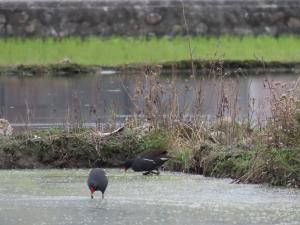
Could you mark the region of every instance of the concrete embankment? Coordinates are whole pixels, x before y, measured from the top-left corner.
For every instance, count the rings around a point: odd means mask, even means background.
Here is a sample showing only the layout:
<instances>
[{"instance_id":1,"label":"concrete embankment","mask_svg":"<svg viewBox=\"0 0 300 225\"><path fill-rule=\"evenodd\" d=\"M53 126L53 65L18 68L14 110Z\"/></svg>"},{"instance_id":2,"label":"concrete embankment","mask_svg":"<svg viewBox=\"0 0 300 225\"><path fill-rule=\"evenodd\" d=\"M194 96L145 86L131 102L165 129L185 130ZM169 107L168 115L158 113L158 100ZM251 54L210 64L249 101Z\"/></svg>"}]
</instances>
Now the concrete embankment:
<instances>
[{"instance_id":1,"label":"concrete embankment","mask_svg":"<svg viewBox=\"0 0 300 225\"><path fill-rule=\"evenodd\" d=\"M87 36L93 35L98 36L110 36L114 35L129 36L137 36L141 35L148 36L170 36L187 34L187 25L190 35L212 35L231 34L238 35L251 34L255 35L264 34L275 36L285 34L300 34L300 2L296 0L248 0L244 1L238 0L166 0L159 1L155 0L128 0L124 1L94 0L83 1L77 0L66 0L62 1L54 0L0 0L0 37L7 37L13 36L26 37L40 36L44 37Z\"/></svg>"}]
</instances>

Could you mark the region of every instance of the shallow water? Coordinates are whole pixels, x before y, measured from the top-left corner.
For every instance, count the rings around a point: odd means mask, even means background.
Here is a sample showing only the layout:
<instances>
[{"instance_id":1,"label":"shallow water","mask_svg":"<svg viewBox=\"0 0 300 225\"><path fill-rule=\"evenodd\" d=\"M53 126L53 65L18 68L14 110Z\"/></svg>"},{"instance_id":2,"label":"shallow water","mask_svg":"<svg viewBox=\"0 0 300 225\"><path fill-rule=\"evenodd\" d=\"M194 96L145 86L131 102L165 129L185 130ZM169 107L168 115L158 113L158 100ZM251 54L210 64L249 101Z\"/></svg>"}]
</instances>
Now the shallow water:
<instances>
[{"instance_id":1,"label":"shallow water","mask_svg":"<svg viewBox=\"0 0 300 225\"><path fill-rule=\"evenodd\" d=\"M0 225L87 225L144 224L150 225L159 224L170 225L177 224L273 224L300 224L300 190L280 188L275 188L259 185L230 184L231 179L222 179L206 178L202 176L165 172L158 176L143 176L138 173L129 172L125 175L123 171L116 169L108 169L109 185L105 195L105 199L101 201L101 196L98 192L95 199L91 200L86 183L87 170L34 170L12 171L4 170L0 171Z\"/></svg>"},{"instance_id":2,"label":"shallow water","mask_svg":"<svg viewBox=\"0 0 300 225\"><path fill-rule=\"evenodd\" d=\"M137 86L145 83L145 77L140 74L95 74L89 75L68 77L54 76L21 77L13 76L0 76L0 117L8 119L14 128L23 127L27 125L38 128L43 128L61 126L79 121L89 127L94 127L97 123L104 123L108 121L115 120L118 122L123 122L125 118L132 115L136 110L132 101ZM274 74L257 76L249 74L238 78L233 77L225 79L224 84L219 80L217 81L210 77L201 76L197 77L196 81L179 73L175 81L179 104L182 110L192 108L195 110L195 88L191 87L198 87L201 91L202 100L201 107L197 108L203 116L214 117L218 112L218 105L221 92L223 87L227 93L226 95L229 99L232 91L238 95L233 95L233 99L237 97L238 107L238 111L241 116L245 116L249 114L249 105L252 101L251 98L255 98L255 111L261 113L260 118L268 111L268 99L270 92L266 89L265 84L266 78L270 81L291 83L297 80L298 74ZM164 86L165 96L172 88L172 75L164 74L160 77L160 81Z\"/></svg>"}]
</instances>

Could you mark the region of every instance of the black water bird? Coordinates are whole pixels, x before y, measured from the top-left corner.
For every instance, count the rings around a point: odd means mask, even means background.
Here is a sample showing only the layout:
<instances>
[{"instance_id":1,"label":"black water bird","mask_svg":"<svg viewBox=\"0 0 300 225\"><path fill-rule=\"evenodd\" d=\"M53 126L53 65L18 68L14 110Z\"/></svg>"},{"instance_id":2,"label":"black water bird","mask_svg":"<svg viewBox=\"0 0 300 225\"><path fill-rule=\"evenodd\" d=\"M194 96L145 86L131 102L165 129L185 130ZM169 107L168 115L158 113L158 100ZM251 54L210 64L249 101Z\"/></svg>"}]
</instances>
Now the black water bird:
<instances>
[{"instance_id":1,"label":"black water bird","mask_svg":"<svg viewBox=\"0 0 300 225\"><path fill-rule=\"evenodd\" d=\"M94 192L97 191L101 191L102 193L102 200L104 197L104 193L107 187L108 183L108 179L106 175L104 170L100 168L95 168L91 170L88 177L87 183L91 193L91 197L93 200L94 196Z\"/></svg>"},{"instance_id":2,"label":"black water bird","mask_svg":"<svg viewBox=\"0 0 300 225\"><path fill-rule=\"evenodd\" d=\"M124 164L125 170L126 171L130 168L136 172L141 172L145 171L142 175L147 175L151 173L158 175L159 175L159 167L162 165L172 157L168 156L168 152L165 150L151 150L149 151L145 151L141 153L130 159L127 159ZM156 169L156 172L152 171Z\"/></svg>"}]
</instances>

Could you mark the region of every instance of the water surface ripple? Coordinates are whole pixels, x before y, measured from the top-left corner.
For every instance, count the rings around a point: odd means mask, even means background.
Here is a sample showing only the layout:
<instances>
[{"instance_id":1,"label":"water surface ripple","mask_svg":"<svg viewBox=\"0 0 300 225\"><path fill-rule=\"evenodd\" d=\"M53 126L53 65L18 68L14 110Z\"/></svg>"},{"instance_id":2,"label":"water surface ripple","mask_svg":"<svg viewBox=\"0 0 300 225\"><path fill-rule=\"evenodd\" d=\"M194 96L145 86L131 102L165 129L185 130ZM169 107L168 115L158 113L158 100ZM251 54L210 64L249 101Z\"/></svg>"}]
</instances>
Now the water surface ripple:
<instances>
[{"instance_id":1,"label":"water surface ripple","mask_svg":"<svg viewBox=\"0 0 300 225\"><path fill-rule=\"evenodd\" d=\"M164 172L159 176L152 176L146 177L136 173L129 173L125 175L123 171L116 169L108 169L109 183L105 199L101 201L101 195L97 194L94 200L89 199L89 193L86 183L87 170L0 170L0 225L100 225L106 225L128 224L132 225L145 224L149 225L160 224L168 225L178 224L182 225L195 224L292 224L300 224L300 190L292 189L268 187L263 185L230 184L231 179L221 179L207 178L203 176Z\"/></svg>"}]
</instances>

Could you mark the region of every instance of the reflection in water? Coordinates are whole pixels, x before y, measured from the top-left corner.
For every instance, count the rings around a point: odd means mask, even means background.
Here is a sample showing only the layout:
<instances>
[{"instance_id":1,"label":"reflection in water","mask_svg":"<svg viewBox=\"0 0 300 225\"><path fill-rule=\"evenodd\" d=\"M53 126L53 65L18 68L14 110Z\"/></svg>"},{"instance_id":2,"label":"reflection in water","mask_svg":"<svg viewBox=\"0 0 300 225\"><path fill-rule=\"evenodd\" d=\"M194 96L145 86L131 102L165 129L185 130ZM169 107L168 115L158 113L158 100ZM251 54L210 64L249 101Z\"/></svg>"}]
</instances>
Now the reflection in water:
<instances>
[{"instance_id":1,"label":"reflection in water","mask_svg":"<svg viewBox=\"0 0 300 225\"><path fill-rule=\"evenodd\" d=\"M22 225L26 224L37 225L52 225L56 224L67 225L114 225L118 224L127 225L145 224L149 225L204 224L210 225L221 224L273 224L295 225L300 223L300 191L296 189L278 188L271 188L266 186L256 185L230 184L230 179L222 179L206 178L202 176L177 173L163 173L159 176L151 176L145 177L140 174L130 172L126 175L117 169L110 169L106 171L109 179L109 184L104 201L101 200L101 194L96 195L95 199L91 201L86 183L87 170L46 170L0 171L0 225Z\"/></svg>"},{"instance_id":2,"label":"reflection in water","mask_svg":"<svg viewBox=\"0 0 300 225\"><path fill-rule=\"evenodd\" d=\"M4 117L16 126L28 123L41 127L56 124L64 124L71 123L75 121L85 123L90 126L95 126L95 122L106 122L111 119L116 119L121 122L128 116L133 114L135 110L132 100L135 88L139 85L144 83L144 77L139 74L113 74L109 75L95 75L67 77L16 77L0 76L0 117ZM249 98L255 98L255 110L263 109L263 113L268 113L266 105L266 100L269 92L264 87L264 80L268 77L264 76L251 76L240 78L232 78L221 81L203 77L199 78L195 81L185 76L178 76L174 85L171 80L172 76L165 75L160 77L160 82L171 90L176 87L180 108L183 110L195 102L195 86L201 91L201 102L200 113L207 116L212 117L216 116L218 112L218 105L220 102L221 90L223 90L227 96L234 96L237 92L237 99L239 114L240 117L246 116L249 110ZM298 76L291 74L269 76L274 80L279 81L295 81ZM190 114L196 111L189 111Z\"/></svg>"}]
</instances>

